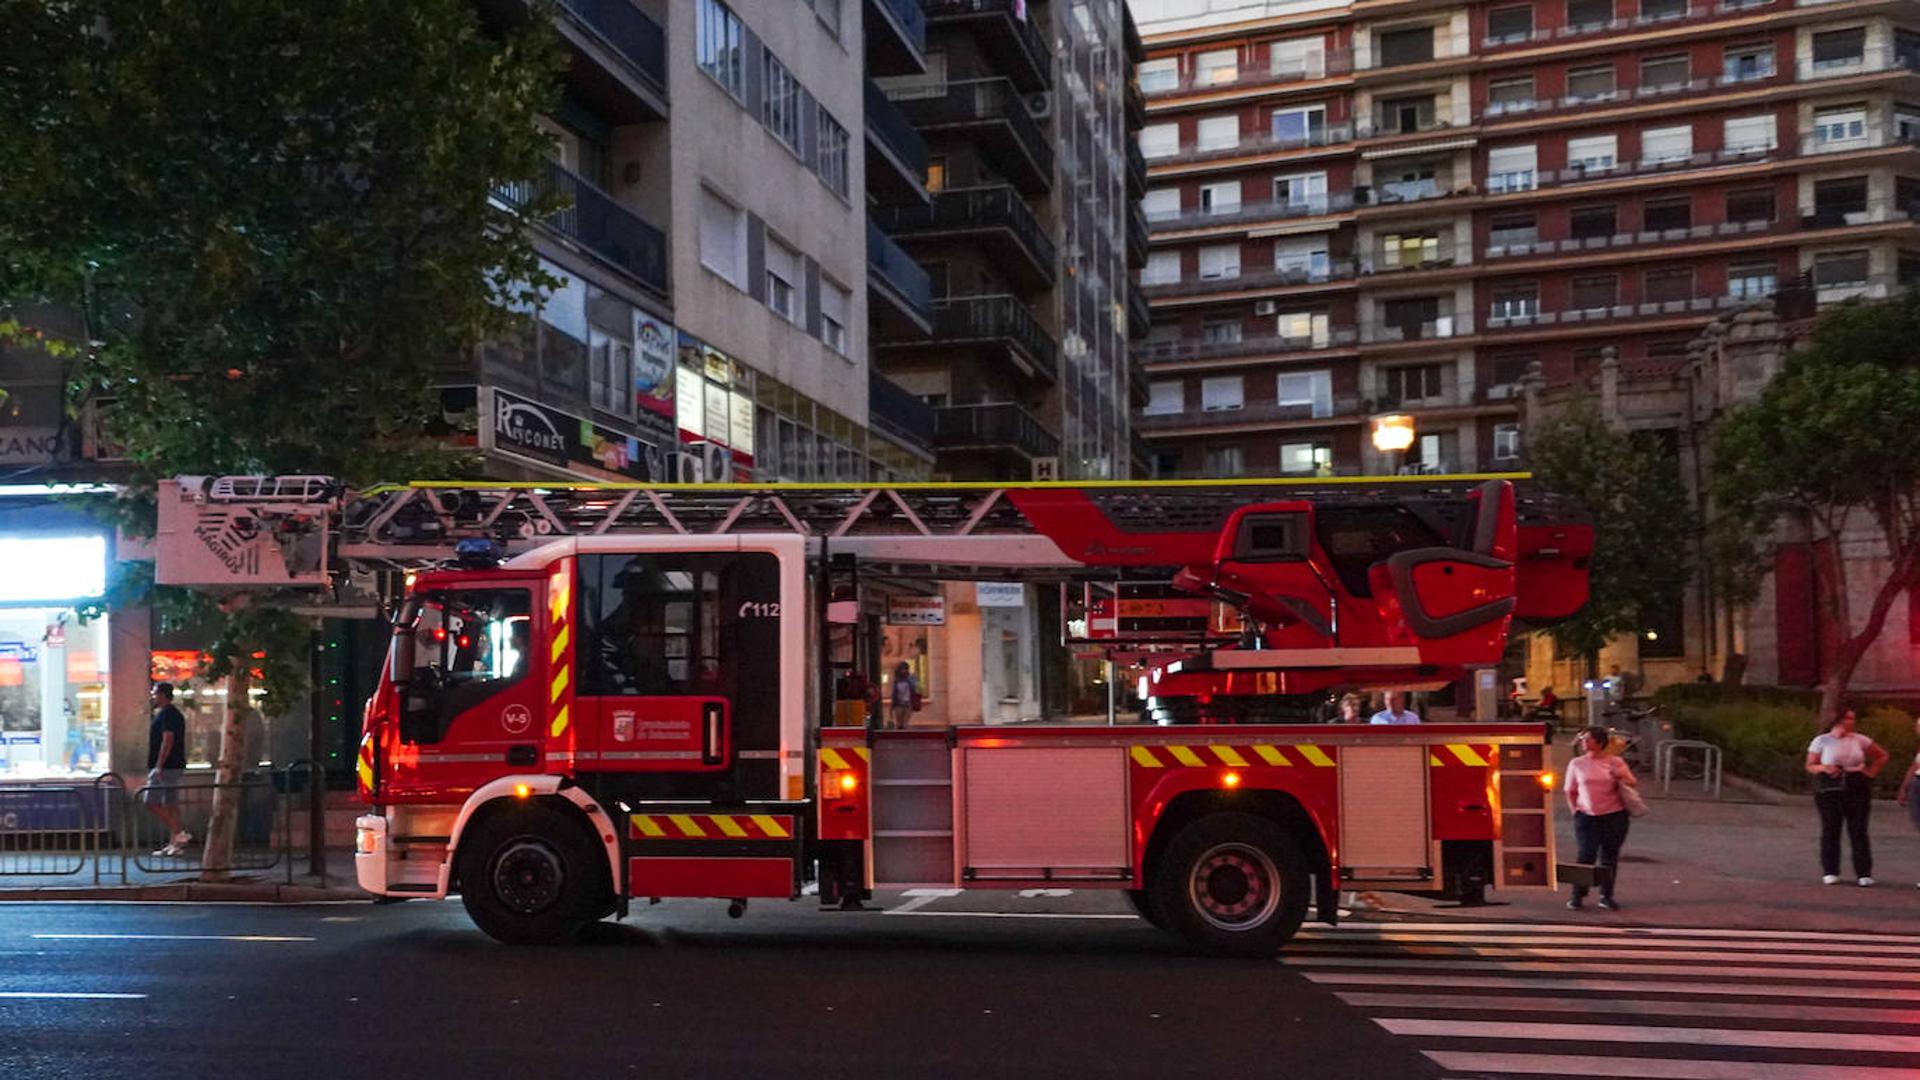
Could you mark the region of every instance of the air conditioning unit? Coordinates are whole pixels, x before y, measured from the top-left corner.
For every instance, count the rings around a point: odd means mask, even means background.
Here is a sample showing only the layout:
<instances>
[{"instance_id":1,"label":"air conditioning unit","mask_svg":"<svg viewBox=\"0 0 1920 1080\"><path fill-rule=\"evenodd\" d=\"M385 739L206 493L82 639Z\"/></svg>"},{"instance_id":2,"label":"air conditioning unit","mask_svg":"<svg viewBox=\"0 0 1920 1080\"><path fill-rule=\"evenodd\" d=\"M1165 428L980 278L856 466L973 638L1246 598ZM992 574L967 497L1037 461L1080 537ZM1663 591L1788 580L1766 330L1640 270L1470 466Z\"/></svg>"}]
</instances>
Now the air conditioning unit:
<instances>
[{"instance_id":1,"label":"air conditioning unit","mask_svg":"<svg viewBox=\"0 0 1920 1080\"><path fill-rule=\"evenodd\" d=\"M1277 301L1271 300L1255 301L1254 312L1257 316L1272 316L1277 314L1278 306Z\"/></svg>"},{"instance_id":2,"label":"air conditioning unit","mask_svg":"<svg viewBox=\"0 0 1920 1080\"><path fill-rule=\"evenodd\" d=\"M1053 99L1051 93L1035 93L1026 96L1026 105L1029 115L1035 119L1045 119L1051 116L1053 105Z\"/></svg>"},{"instance_id":3,"label":"air conditioning unit","mask_svg":"<svg viewBox=\"0 0 1920 1080\"><path fill-rule=\"evenodd\" d=\"M666 472L668 482L677 483L705 483L705 476L703 455L698 450L690 451L672 451L667 455Z\"/></svg>"},{"instance_id":4,"label":"air conditioning unit","mask_svg":"<svg viewBox=\"0 0 1920 1080\"><path fill-rule=\"evenodd\" d=\"M732 482L734 478L732 450L710 442L703 446L703 467L707 482L718 483Z\"/></svg>"}]
</instances>

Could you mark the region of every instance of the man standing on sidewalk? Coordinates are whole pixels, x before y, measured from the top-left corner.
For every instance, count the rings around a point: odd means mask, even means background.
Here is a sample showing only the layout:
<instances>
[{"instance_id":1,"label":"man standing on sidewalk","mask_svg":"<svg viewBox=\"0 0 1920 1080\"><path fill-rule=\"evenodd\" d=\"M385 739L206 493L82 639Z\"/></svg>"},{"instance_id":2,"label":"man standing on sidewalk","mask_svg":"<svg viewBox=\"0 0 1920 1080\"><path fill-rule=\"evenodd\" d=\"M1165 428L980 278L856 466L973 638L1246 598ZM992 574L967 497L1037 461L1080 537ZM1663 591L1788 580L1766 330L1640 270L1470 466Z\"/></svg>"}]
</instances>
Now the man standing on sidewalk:
<instances>
[{"instance_id":1,"label":"man standing on sidewalk","mask_svg":"<svg viewBox=\"0 0 1920 1080\"><path fill-rule=\"evenodd\" d=\"M150 727L147 783L145 801L148 811L166 827L170 840L153 854L160 856L179 856L194 838L184 829L177 809L178 787L186 765L185 737L186 731L184 716L173 703L174 689L171 683L162 681L153 686L150 699L154 710Z\"/></svg>"}]
</instances>

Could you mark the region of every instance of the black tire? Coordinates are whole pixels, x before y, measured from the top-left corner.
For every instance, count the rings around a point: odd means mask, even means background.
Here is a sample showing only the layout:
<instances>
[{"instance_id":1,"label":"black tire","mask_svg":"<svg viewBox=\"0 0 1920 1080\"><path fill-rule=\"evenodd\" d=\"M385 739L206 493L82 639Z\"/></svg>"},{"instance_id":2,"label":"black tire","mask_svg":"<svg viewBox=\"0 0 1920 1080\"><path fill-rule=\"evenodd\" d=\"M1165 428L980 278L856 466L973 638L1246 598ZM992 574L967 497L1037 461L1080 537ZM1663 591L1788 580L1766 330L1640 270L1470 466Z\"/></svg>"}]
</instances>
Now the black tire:
<instances>
[{"instance_id":1,"label":"black tire","mask_svg":"<svg viewBox=\"0 0 1920 1080\"><path fill-rule=\"evenodd\" d=\"M477 927L502 943L524 945L556 944L571 939L607 909L611 891L604 853L594 846L581 823L556 808L535 802L517 805L487 815L460 837L456 868L463 904Z\"/></svg>"},{"instance_id":2,"label":"black tire","mask_svg":"<svg viewBox=\"0 0 1920 1080\"><path fill-rule=\"evenodd\" d=\"M1144 889L1138 890L1129 889L1124 891L1125 895L1136 914L1151 925L1162 930L1166 929L1165 921L1153 907L1150 892Z\"/></svg>"},{"instance_id":3,"label":"black tire","mask_svg":"<svg viewBox=\"0 0 1920 1080\"><path fill-rule=\"evenodd\" d=\"M1273 956L1297 931L1305 919L1311 892L1311 872L1298 844L1281 826L1261 816L1223 812L1207 815L1185 826L1174 836L1153 868L1149 902L1164 918L1164 927L1202 950L1217 954L1256 957Z\"/></svg>"}]
</instances>

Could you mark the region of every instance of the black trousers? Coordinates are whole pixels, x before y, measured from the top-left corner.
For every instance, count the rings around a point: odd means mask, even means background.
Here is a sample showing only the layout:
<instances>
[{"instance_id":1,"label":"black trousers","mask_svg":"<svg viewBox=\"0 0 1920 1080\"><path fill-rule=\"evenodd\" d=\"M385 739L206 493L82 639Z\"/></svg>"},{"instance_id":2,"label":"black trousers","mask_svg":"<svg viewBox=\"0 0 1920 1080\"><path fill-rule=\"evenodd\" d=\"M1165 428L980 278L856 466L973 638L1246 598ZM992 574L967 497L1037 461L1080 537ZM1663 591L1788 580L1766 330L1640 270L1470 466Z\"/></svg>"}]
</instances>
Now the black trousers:
<instances>
[{"instance_id":1,"label":"black trousers","mask_svg":"<svg viewBox=\"0 0 1920 1080\"><path fill-rule=\"evenodd\" d=\"M1616 875L1619 854L1629 830L1631 819L1629 812L1623 809L1612 813L1601 815L1591 815L1581 812L1575 812L1574 828L1577 845L1577 861L1582 864L1613 867ZM1589 888L1583 885L1573 885L1572 897L1577 900L1586 897ZM1610 881L1601 887L1601 896L1611 898L1613 894L1613 885Z\"/></svg>"},{"instance_id":2,"label":"black trousers","mask_svg":"<svg viewBox=\"0 0 1920 1080\"><path fill-rule=\"evenodd\" d=\"M1815 799L1821 826L1819 849L1823 874L1838 876L1840 866L1840 835L1843 823L1846 829L1856 877L1870 877L1872 870L1871 848L1868 832L1868 821L1871 804L1871 780L1862 773L1845 773L1840 790L1816 792Z\"/></svg>"}]
</instances>

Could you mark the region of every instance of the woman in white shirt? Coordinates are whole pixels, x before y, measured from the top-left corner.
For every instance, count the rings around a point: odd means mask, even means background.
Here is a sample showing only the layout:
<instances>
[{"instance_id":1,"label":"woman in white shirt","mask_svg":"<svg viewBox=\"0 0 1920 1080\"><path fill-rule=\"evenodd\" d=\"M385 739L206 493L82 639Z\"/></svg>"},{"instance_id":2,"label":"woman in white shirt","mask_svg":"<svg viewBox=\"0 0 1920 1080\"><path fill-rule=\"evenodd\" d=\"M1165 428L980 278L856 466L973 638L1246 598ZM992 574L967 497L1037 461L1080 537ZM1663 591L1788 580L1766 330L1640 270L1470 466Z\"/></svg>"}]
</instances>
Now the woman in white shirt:
<instances>
[{"instance_id":1,"label":"woman in white shirt","mask_svg":"<svg viewBox=\"0 0 1920 1080\"><path fill-rule=\"evenodd\" d=\"M1824 884L1838 884L1839 880L1841 826L1845 825L1858 885L1864 887L1874 884L1868 829L1872 779L1889 758L1887 752L1867 736L1856 731L1857 716L1851 708L1844 709L1826 732L1814 738L1809 746L1806 761L1806 771L1813 776L1816 802L1821 821L1820 852Z\"/></svg>"},{"instance_id":2,"label":"woman in white shirt","mask_svg":"<svg viewBox=\"0 0 1920 1080\"><path fill-rule=\"evenodd\" d=\"M1910 822L1920 830L1920 792L1914 791L1916 778L1920 773L1920 753L1916 753L1914 761L1910 766L1897 796L1898 803L1906 808ZM1916 719L1916 734L1920 734L1920 719Z\"/></svg>"}]
</instances>

